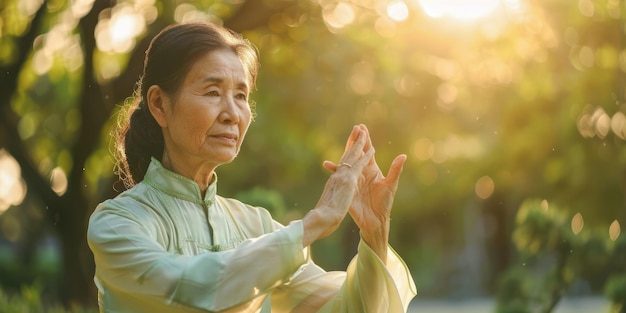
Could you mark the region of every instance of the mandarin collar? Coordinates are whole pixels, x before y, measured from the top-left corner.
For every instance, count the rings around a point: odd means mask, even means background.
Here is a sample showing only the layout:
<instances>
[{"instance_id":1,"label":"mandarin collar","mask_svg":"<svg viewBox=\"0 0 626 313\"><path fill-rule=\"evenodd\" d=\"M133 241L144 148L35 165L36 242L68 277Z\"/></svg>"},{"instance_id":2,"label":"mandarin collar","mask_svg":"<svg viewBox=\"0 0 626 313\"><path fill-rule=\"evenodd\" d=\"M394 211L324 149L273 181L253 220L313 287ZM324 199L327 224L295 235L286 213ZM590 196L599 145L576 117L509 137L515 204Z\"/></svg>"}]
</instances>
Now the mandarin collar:
<instances>
[{"instance_id":1,"label":"mandarin collar","mask_svg":"<svg viewBox=\"0 0 626 313\"><path fill-rule=\"evenodd\" d=\"M195 181L193 180L164 168L160 161L159 161L153 157L144 178L143 182L153 187L162 192L174 197L191 202L211 204L215 201L217 186L217 178L216 173L213 173L213 178L206 191L204 199L202 199L199 187Z\"/></svg>"}]
</instances>

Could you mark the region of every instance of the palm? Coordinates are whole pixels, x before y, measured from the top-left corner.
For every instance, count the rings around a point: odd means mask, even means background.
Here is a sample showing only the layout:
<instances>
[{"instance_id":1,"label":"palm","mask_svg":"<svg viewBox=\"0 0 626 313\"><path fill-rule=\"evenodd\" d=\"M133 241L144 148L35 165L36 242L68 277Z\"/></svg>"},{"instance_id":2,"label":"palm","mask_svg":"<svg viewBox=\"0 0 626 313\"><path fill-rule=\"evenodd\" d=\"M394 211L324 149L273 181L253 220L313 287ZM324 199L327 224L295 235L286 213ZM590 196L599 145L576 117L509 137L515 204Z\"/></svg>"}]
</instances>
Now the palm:
<instances>
[{"instance_id":1,"label":"palm","mask_svg":"<svg viewBox=\"0 0 626 313\"><path fill-rule=\"evenodd\" d=\"M362 169L356 194L349 209L349 213L359 228L363 239L375 252L382 260L386 260L387 247L387 243L390 221L390 214L398 183L400 174L404 163L406 159L406 155L400 155L393 160L386 177L385 177L372 156L368 164ZM363 149L370 151L373 147L366 126L360 125L361 129L365 132L367 140ZM328 169L333 172L337 170L338 166L332 162L326 160L323 165ZM346 146L346 150L351 147L350 139Z\"/></svg>"},{"instance_id":2,"label":"palm","mask_svg":"<svg viewBox=\"0 0 626 313\"><path fill-rule=\"evenodd\" d=\"M388 172L386 177L385 177L373 157L363 170L362 174L363 182L360 181L358 192L350 209L350 213L362 232L374 232L381 231L385 233L388 231L391 209L396 192L399 178L406 156L400 155L394 159ZM363 124L362 128L366 132L368 141L365 147L372 147L372 143L367 129Z\"/></svg>"},{"instance_id":3,"label":"palm","mask_svg":"<svg viewBox=\"0 0 626 313\"><path fill-rule=\"evenodd\" d=\"M378 230L385 225L389 217L396 190L394 182L389 180L383 176L381 171L373 160L363 172L362 181L359 183L360 187L350 209L350 213L355 222L361 230L366 232Z\"/></svg>"}]
</instances>

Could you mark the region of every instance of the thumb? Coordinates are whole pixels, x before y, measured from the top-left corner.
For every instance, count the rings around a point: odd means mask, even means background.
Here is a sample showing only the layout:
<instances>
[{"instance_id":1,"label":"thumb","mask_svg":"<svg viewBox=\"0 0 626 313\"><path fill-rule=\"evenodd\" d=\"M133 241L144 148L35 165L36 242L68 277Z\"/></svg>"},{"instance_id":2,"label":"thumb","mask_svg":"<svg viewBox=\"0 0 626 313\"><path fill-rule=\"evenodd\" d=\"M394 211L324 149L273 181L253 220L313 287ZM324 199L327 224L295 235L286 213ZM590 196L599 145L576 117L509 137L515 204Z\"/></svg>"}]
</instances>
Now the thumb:
<instances>
[{"instance_id":1,"label":"thumb","mask_svg":"<svg viewBox=\"0 0 626 313\"><path fill-rule=\"evenodd\" d=\"M392 162L385 180L389 183L392 190L396 190L400 176L401 173L403 169L403 166L407 158L408 157L404 154L400 154L402 155L397 156Z\"/></svg>"}]
</instances>

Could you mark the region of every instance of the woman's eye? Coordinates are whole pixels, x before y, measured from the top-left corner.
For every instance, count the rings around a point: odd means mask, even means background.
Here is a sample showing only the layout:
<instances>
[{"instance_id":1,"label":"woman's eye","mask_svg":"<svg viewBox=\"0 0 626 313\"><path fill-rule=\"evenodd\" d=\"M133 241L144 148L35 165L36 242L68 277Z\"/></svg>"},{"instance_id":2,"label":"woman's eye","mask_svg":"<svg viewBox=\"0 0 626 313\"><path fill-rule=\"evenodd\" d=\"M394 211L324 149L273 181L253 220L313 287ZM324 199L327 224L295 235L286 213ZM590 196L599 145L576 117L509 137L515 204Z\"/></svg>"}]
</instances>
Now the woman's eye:
<instances>
[{"instance_id":1,"label":"woman's eye","mask_svg":"<svg viewBox=\"0 0 626 313\"><path fill-rule=\"evenodd\" d=\"M247 95L244 93L240 93L236 95L236 98L240 100L245 100L247 99Z\"/></svg>"},{"instance_id":2,"label":"woman's eye","mask_svg":"<svg viewBox=\"0 0 626 313\"><path fill-rule=\"evenodd\" d=\"M208 94L206 95L211 96L219 96L219 92L215 90L212 90L206 93Z\"/></svg>"}]
</instances>

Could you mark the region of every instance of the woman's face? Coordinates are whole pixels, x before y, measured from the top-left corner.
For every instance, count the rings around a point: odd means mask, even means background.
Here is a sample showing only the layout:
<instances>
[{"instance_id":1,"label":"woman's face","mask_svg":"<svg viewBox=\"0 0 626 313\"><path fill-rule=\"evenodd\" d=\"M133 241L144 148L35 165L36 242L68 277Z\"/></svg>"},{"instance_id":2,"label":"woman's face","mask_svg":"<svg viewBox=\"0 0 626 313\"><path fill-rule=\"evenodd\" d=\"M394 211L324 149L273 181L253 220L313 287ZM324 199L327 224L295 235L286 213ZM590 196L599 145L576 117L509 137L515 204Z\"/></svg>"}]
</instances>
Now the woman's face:
<instances>
[{"instance_id":1,"label":"woman's face","mask_svg":"<svg viewBox=\"0 0 626 313\"><path fill-rule=\"evenodd\" d=\"M241 61L235 53L229 50L222 49L210 52L200 58L193 64L177 94L169 97L165 96L163 107L165 126L160 123L164 130L165 148L169 159L173 161L181 161L189 165L205 165L216 166L231 162L237 155L251 120L251 111L248 100L250 90L249 81Z\"/></svg>"}]
</instances>

